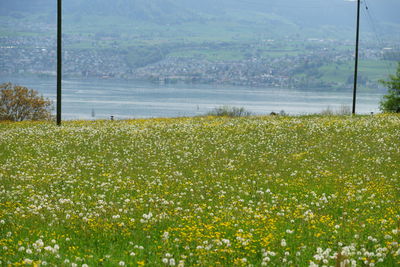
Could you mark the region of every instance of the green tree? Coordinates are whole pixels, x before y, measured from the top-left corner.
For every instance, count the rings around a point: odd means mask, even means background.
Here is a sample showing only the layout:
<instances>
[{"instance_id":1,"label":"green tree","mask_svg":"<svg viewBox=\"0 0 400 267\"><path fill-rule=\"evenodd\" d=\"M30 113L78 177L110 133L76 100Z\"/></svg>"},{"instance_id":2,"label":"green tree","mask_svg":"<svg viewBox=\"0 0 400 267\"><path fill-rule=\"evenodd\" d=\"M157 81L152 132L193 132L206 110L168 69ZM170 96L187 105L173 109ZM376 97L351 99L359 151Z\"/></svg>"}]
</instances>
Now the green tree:
<instances>
[{"instance_id":1,"label":"green tree","mask_svg":"<svg viewBox=\"0 0 400 267\"><path fill-rule=\"evenodd\" d=\"M39 95L37 91L20 86L14 85L10 83L5 83L0 85L0 120L20 121L27 120L47 120L51 119L51 101Z\"/></svg>"},{"instance_id":2,"label":"green tree","mask_svg":"<svg viewBox=\"0 0 400 267\"><path fill-rule=\"evenodd\" d=\"M380 103L380 109L384 112L395 112L400 113L400 61L398 64L397 70L395 75L389 75L389 79L387 80L381 80L380 83L384 85L388 88L388 94L385 95Z\"/></svg>"}]
</instances>

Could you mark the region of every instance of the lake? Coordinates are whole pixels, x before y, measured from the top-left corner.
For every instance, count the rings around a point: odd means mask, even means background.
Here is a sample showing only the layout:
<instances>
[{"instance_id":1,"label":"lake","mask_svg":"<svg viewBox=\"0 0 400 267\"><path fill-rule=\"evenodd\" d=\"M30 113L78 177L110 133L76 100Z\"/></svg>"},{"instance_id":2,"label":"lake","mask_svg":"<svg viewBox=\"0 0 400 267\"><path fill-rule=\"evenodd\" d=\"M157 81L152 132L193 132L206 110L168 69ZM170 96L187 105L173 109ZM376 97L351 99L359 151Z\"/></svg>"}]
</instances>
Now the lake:
<instances>
[{"instance_id":1,"label":"lake","mask_svg":"<svg viewBox=\"0 0 400 267\"><path fill-rule=\"evenodd\" d=\"M117 119L136 118L163 117L196 116L204 114L216 107L224 105L243 107L256 114L267 114L284 110L287 114L296 115L318 113L329 107L333 110L338 109L343 105L351 107L352 103L352 89L340 90L323 89L319 90L290 89L278 88L256 88L214 85L187 85L183 84L165 85L159 85L153 83L117 80L87 79L83 80L67 79L63 81L63 89L62 118L67 120L78 119L103 119L113 116ZM0 77L0 83L11 81L12 83L35 89L55 102L56 96L56 78L20 77ZM381 90L358 90L356 112L360 114L367 114L379 112L379 102L385 91Z\"/></svg>"}]
</instances>

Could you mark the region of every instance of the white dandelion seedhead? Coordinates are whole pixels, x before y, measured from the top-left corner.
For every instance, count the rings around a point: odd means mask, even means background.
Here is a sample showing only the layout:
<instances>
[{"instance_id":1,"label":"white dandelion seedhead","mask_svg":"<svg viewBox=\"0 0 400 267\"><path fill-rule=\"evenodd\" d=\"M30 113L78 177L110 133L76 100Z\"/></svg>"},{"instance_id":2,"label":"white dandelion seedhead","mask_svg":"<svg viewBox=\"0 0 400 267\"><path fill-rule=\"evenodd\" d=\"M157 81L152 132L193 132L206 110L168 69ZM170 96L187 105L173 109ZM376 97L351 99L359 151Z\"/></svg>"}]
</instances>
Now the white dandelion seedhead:
<instances>
[{"instance_id":1,"label":"white dandelion seedhead","mask_svg":"<svg viewBox=\"0 0 400 267\"><path fill-rule=\"evenodd\" d=\"M163 241L164 240L168 240L169 236L169 232L164 232L162 236Z\"/></svg>"},{"instance_id":2,"label":"white dandelion seedhead","mask_svg":"<svg viewBox=\"0 0 400 267\"><path fill-rule=\"evenodd\" d=\"M25 258L23 261L24 263L29 265L33 263L33 260L29 259L30 258Z\"/></svg>"}]
</instances>

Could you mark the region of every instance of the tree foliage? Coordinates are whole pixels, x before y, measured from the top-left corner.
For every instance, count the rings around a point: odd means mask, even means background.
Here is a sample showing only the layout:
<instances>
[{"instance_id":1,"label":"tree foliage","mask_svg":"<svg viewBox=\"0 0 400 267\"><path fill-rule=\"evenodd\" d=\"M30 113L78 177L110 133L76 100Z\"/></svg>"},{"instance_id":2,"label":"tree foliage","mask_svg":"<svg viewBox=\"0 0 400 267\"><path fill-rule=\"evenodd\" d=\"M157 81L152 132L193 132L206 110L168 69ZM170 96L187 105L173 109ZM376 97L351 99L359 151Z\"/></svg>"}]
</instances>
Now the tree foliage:
<instances>
[{"instance_id":1,"label":"tree foliage","mask_svg":"<svg viewBox=\"0 0 400 267\"><path fill-rule=\"evenodd\" d=\"M51 101L39 95L38 91L21 86L14 85L10 83L5 83L0 85L0 120L20 121L27 120L49 120L51 117Z\"/></svg>"},{"instance_id":2,"label":"tree foliage","mask_svg":"<svg viewBox=\"0 0 400 267\"><path fill-rule=\"evenodd\" d=\"M397 70L395 75L389 75L389 80L381 80L380 82L388 88L388 94L385 95L382 100L380 104L380 109L385 112L395 112L400 113L400 61L398 64Z\"/></svg>"}]
</instances>

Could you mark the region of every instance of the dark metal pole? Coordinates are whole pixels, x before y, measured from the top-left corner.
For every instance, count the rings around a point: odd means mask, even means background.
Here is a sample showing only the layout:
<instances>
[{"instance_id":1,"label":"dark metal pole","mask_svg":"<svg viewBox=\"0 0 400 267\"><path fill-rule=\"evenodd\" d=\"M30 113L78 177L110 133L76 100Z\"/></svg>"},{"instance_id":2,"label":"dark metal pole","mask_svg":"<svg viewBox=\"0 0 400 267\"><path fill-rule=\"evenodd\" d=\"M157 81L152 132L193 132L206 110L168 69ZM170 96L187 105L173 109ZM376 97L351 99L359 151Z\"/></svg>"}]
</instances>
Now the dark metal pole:
<instances>
[{"instance_id":1,"label":"dark metal pole","mask_svg":"<svg viewBox=\"0 0 400 267\"><path fill-rule=\"evenodd\" d=\"M357 17L356 36L356 40L355 57L355 61L354 80L353 98L352 113L354 116L356 109L356 96L357 86L358 68L358 64L359 44L359 38L360 18L360 4L361 0L357 0Z\"/></svg>"},{"instance_id":2,"label":"dark metal pole","mask_svg":"<svg viewBox=\"0 0 400 267\"><path fill-rule=\"evenodd\" d=\"M57 116L57 125L61 125L61 108L62 80L62 0L57 0Z\"/></svg>"}]
</instances>

